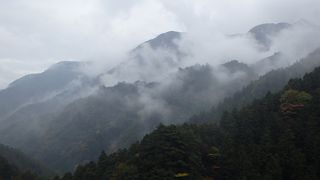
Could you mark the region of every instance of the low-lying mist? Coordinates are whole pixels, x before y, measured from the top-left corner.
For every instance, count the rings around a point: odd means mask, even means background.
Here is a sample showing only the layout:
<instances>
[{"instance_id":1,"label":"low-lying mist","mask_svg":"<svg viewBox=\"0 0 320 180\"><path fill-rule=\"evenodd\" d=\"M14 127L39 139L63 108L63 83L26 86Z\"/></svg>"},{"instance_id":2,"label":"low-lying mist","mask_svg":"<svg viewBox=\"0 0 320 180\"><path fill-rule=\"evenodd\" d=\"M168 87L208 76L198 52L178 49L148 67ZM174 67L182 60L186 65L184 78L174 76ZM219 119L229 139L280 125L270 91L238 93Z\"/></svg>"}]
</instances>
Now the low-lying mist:
<instances>
[{"instance_id":1,"label":"low-lying mist","mask_svg":"<svg viewBox=\"0 0 320 180\"><path fill-rule=\"evenodd\" d=\"M236 34L224 34L211 28L195 27L186 32L177 32L171 31L160 35L140 45L131 51L120 56L110 55L111 60L106 59L92 60L78 63L76 71L66 83L51 93L44 94L39 101L28 101L27 107L19 108L2 122L6 122L6 127L11 127L10 132L6 130L0 132L2 142L21 149L41 161L50 162L50 166L61 168L71 168L77 163L96 158L97 154L103 149L111 152L119 148L126 147L160 124L178 124L186 122L192 115L208 110L232 95L271 70L290 66L320 47L320 43L317 38L320 34L318 27L304 22L290 24L283 23L275 24L263 24L255 27L247 32ZM67 63L62 63L60 67L68 70ZM62 72L56 71L54 77ZM27 126L27 131L20 131ZM64 80L68 75L60 77Z\"/></svg>"}]
</instances>

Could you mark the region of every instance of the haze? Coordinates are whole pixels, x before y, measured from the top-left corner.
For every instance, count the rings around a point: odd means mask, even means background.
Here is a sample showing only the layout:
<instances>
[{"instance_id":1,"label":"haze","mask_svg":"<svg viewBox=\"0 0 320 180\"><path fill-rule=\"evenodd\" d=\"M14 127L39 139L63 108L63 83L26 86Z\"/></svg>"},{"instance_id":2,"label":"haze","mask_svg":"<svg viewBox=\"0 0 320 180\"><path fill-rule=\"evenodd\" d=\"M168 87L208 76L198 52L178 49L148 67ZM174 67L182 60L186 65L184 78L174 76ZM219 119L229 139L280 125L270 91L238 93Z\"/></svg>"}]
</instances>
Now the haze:
<instances>
[{"instance_id":1,"label":"haze","mask_svg":"<svg viewBox=\"0 0 320 180\"><path fill-rule=\"evenodd\" d=\"M71 60L82 61L101 61L108 66L112 66L120 61L122 56L140 43L164 32L172 30L198 34L202 31L215 32L225 34L244 33L249 29L257 24L269 22L284 22L293 23L303 19L315 25L319 24L315 14L320 11L320 0L259 0L246 0L240 1L228 0L224 1L212 0L197 0L193 1L183 0L141 0L137 1L131 0L70 0L66 1L60 0L0 0L0 88L4 88L12 81L26 74L38 72L59 61Z\"/></svg>"}]
</instances>

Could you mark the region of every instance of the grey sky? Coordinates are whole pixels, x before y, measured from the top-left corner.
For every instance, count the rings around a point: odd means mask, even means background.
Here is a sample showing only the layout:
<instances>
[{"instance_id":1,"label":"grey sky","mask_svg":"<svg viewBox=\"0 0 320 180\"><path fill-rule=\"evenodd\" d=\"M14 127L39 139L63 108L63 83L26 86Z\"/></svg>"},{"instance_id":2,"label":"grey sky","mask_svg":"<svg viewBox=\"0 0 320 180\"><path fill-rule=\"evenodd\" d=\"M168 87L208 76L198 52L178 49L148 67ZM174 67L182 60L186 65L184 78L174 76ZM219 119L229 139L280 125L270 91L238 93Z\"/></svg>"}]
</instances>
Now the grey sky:
<instances>
[{"instance_id":1,"label":"grey sky","mask_svg":"<svg viewBox=\"0 0 320 180\"><path fill-rule=\"evenodd\" d=\"M138 44L155 36L160 33L172 30L185 31L197 33L203 29L228 33L241 33L258 24L268 22L294 22L300 19L305 19L315 24L319 24L317 20L320 10L320 0L314 0L215 0L88 0L0 0L0 88L4 87L13 80L23 75L33 72L38 72L43 70L53 63L64 60L75 60L102 59L110 63L116 63L116 59Z\"/></svg>"}]
</instances>

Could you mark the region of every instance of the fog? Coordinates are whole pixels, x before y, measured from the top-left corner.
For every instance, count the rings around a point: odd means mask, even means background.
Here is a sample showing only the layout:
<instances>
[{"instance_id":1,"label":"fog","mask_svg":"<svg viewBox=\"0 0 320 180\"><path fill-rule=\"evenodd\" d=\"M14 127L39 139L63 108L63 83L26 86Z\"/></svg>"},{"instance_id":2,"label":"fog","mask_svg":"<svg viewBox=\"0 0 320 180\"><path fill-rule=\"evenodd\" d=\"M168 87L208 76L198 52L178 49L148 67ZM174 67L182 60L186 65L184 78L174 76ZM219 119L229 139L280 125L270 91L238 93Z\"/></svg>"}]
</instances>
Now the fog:
<instances>
[{"instance_id":1,"label":"fog","mask_svg":"<svg viewBox=\"0 0 320 180\"><path fill-rule=\"evenodd\" d=\"M180 33L180 37L173 40L174 47L167 44L157 47L153 47L149 44L144 44L137 49L118 61L122 62L111 69L109 73L106 68L101 74L100 78L101 84L107 87L113 86L120 82L132 83L133 84L139 81L150 83L158 83L157 86L151 88L137 85L140 89L138 93L138 100L129 99L128 102L142 107L139 111L140 120L148 120L156 114L161 115L163 123L172 123L172 118L177 122L183 122L189 117L175 117L186 110L177 109L178 104L183 101L195 109L195 113L213 106L259 77L272 70L289 66L303 58L316 49L320 47L320 42L317 38L320 34L319 27L316 25L304 20L291 23L288 28L284 28L280 31L276 33L272 33L267 36L270 40L270 44L266 47L250 33L248 33L249 29L244 32L235 35L225 34L214 29L209 24L201 26L192 27L189 31ZM254 74L247 70L237 70L233 72L221 65L229 62L233 60L236 60L253 68ZM273 64L263 64L262 68L259 64L263 59L276 55L278 60ZM172 98L176 98L174 104L171 103Z\"/></svg>"},{"instance_id":2,"label":"fog","mask_svg":"<svg viewBox=\"0 0 320 180\"><path fill-rule=\"evenodd\" d=\"M43 161L56 168L70 168L84 160L92 160L103 148L108 152L125 147L141 138L161 123L168 124L178 124L186 122L194 115L210 109L271 70L290 66L320 47L320 33L318 16L320 11L320 0L244 0L240 1L228 0L137 0L67 0L0 0L0 89L7 87L9 83L27 74L43 72L22 78L0 92L0 120L2 125L0 129L0 142L20 149L38 160ZM310 62L308 68L302 68L301 73L318 64L316 55ZM61 61L78 61L76 62L64 62L52 65Z\"/></svg>"},{"instance_id":3,"label":"fog","mask_svg":"<svg viewBox=\"0 0 320 180\"><path fill-rule=\"evenodd\" d=\"M193 39L195 41L208 38L208 35L215 34L209 39L221 41L220 37L226 34L244 33L255 25L268 22L286 22L293 23L303 18L314 24L318 24L317 14L320 9L319 1L315 0L300 1L296 0L266 0L256 1L252 0L238 1L197 0L193 1L181 0L174 1L164 0L159 1L153 0L126 1L78 0L63 1L59 0L17 0L9 1L1 0L0 15L0 66L0 87L4 87L13 80L26 74L43 71L50 65L59 61L69 60L84 61L98 61L107 67L114 66L126 58L121 57L139 44L161 33L171 30L188 32L190 36L201 36ZM248 51L253 58L262 56L248 49L242 55L246 61L253 60L244 57ZM228 42L224 42L216 52L222 53L224 46L228 46ZM216 57L214 61L218 63L222 62L221 57ZM203 52L207 47L200 48L197 56ZM247 42L236 42L241 44ZM97 73L93 71L89 73Z\"/></svg>"},{"instance_id":4,"label":"fog","mask_svg":"<svg viewBox=\"0 0 320 180\"><path fill-rule=\"evenodd\" d=\"M193 31L181 33L181 37L173 40L175 47L167 47L167 45L161 46L153 49L148 43L140 47L138 51L128 55L119 60L121 63L115 66L112 73L106 73L109 68L104 68L100 73L102 74L101 79L103 85L107 86L111 86L123 81L133 83L136 81L155 82L160 82L169 80L171 75L177 72L179 68L184 68L198 64L204 65L208 64L214 67L235 60L246 64L250 66L254 65L263 59L271 56L277 53L281 53L281 57L274 66L267 66L262 70L257 70L257 74L262 75L270 70L288 66L298 61L320 47L320 40L313 37L318 37L320 33L319 27L315 25L304 22L298 22L292 23L289 28L285 28L278 33L272 34L269 36L271 42L270 47L264 50L263 44L255 39L251 33L246 33L234 35L228 35L209 29L193 28ZM93 68L88 67L84 70L88 72L94 71L98 72L95 67L109 67L100 64L102 63L92 63ZM109 70L113 68L112 65Z\"/></svg>"},{"instance_id":5,"label":"fog","mask_svg":"<svg viewBox=\"0 0 320 180\"><path fill-rule=\"evenodd\" d=\"M167 0L155 1L151 0L131 1L105 1L97 0L89 1L39 1L35 0L30 1L18 0L8 2L2 1L4 6L0 6L0 43L1 47L0 52L0 88L4 88L13 80L23 75L43 71L50 64L63 60L81 61L80 72L94 81L98 80L99 84L91 83L95 86L113 87L121 82L134 84L139 83L155 83L157 86L150 87L138 84L138 99L132 104L128 99L128 107L138 104L143 107L139 111L142 121L155 113L165 116L169 119L178 104L170 104L170 100L175 96L185 99L189 99L198 109L209 108L257 78L270 70L288 66L298 61L316 49L320 47L319 30L318 21L315 17L320 9L320 3L315 0L308 0L304 2L284 0L280 2L275 0L269 1L265 0L261 1L246 0L241 2L225 1L189 1L183 0L171 1ZM288 28L281 27L281 31L264 32L268 41L267 45L253 33L248 32L251 28L264 23L279 23L285 22L290 24ZM144 42L170 30L179 31L178 37L162 37L150 40L160 44L155 47L151 44ZM246 66L251 69L230 70L222 65L236 59L241 67ZM262 59L273 57L276 53L277 63L259 65ZM91 86L88 90L83 90L80 97L94 94ZM269 31L267 26L263 31ZM198 97L191 97L196 93ZM204 103L200 108L198 104Z\"/></svg>"}]
</instances>

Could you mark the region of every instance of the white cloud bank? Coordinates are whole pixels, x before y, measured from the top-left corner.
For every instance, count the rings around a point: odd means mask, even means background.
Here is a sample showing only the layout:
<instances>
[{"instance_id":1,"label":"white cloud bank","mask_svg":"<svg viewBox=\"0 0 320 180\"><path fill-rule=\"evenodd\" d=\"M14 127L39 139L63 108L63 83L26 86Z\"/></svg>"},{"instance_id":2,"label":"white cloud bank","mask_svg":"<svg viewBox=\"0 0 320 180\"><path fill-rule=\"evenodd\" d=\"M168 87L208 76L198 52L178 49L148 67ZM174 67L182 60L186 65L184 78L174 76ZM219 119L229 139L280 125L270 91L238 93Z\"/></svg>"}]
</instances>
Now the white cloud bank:
<instances>
[{"instance_id":1,"label":"white cloud bank","mask_svg":"<svg viewBox=\"0 0 320 180\"><path fill-rule=\"evenodd\" d=\"M260 23L271 22L294 22L300 19L306 19L315 24L319 24L317 18L320 11L320 0L244 0L240 1L232 0L173 0L72 0L0 0L0 88L4 87L13 80L27 73L41 71L51 64L63 60L89 60L96 59L102 61L107 65L115 64L120 57L138 44L159 34L170 30L187 31L191 34L206 37L204 33L222 34L241 33Z\"/></svg>"}]
</instances>

